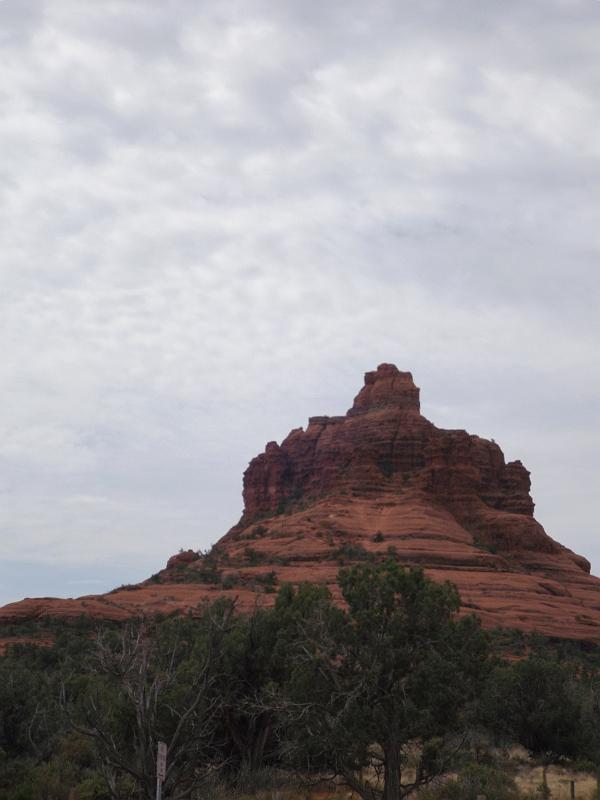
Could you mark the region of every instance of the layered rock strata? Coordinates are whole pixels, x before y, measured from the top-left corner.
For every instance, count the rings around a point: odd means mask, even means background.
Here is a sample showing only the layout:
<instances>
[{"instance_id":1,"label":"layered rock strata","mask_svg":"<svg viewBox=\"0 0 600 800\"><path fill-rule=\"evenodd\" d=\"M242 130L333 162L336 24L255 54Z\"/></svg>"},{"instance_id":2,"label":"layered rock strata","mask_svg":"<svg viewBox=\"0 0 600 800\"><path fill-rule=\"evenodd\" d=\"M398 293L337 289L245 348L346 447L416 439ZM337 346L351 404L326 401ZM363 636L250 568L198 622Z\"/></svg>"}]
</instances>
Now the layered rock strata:
<instances>
[{"instance_id":1,"label":"layered rock strata","mask_svg":"<svg viewBox=\"0 0 600 800\"><path fill-rule=\"evenodd\" d=\"M346 416L310 418L306 429L294 429L280 445L270 441L264 452L253 459L243 477L244 513L239 521L206 556L190 551L173 556L164 570L138 586L75 600L27 600L0 609L0 620L83 614L104 618L123 619L141 613L193 610L201 601L223 595L235 597L241 610L272 603L277 588L284 580L295 583L305 580L326 584L337 597L336 575L341 566L367 559L397 558L402 564L422 566L433 579L454 581L460 592L464 611L478 612L486 625L513 627L559 637L600 642L600 580L590 575L588 562L551 538L534 518L529 474L520 461L506 463L499 445L461 430L441 430L420 415L419 390L408 372L401 372L392 364L383 364L365 375L365 383Z\"/></svg>"}]
</instances>

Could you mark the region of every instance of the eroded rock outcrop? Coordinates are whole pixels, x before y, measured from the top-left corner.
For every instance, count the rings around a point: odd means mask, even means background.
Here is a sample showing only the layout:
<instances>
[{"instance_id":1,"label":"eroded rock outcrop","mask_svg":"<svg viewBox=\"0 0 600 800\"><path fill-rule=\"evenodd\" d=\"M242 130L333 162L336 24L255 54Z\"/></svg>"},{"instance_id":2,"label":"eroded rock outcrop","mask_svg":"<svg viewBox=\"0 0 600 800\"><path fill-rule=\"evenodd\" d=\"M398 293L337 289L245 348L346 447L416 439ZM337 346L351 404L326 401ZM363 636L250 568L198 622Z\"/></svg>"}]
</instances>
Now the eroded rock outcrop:
<instances>
[{"instance_id":1,"label":"eroded rock outcrop","mask_svg":"<svg viewBox=\"0 0 600 800\"><path fill-rule=\"evenodd\" d=\"M506 463L499 445L461 430L441 430L420 415L419 390L408 372L401 372L393 364L382 364L375 371L366 373L364 385L345 416L310 418L306 429L294 429L280 445L273 441L250 463L243 480L244 512L239 522L218 543L207 557L189 551L172 556L165 570L143 584L104 595L69 601L25 601L0 609L0 619L84 613L117 619L143 612L193 609L200 600L225 594L237 598L241 609L272 602L277 585L284 581L313 581L325 583L337 594L336 575L340 566L369 558L395 557L405 565L419 564L434 578L457 583L465 609L480 614L485 624L516 627L555 636L600 641L600 581L589 574L589 563L549 537L533 515L529 474L520 461Z\"/></svg>"}]
</instances>

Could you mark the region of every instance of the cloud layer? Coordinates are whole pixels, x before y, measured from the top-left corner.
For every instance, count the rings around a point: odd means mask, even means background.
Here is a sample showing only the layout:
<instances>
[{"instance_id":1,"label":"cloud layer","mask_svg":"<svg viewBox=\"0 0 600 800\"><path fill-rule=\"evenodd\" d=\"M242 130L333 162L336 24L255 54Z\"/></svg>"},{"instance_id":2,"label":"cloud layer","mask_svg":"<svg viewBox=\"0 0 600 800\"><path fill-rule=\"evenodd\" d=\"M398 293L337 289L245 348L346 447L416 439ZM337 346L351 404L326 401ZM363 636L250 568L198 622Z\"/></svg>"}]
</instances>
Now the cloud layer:
<instances>
[{"instance_id":1,"label":"cloud layer","mask_svg":"<svg viewBox=\"0 0 600 800\"><path fill-rule=\"evenodd\" d=\"M460 427L497 439L509 458L520 457L532 471L539 517L552 535L598 564L599 377L600 127L600 4L591 0L496 0L336 2L265 1L6 0L0 4L0 308L2 413L0 417L0 561L12 579L0 602L29 594L86 592L69 580L101 581L103 586L155 572L179 546L206 547L235 522L241 510L241 474L251 456L313 414L344 412L368 370L385 359L414 372L428 417L441 426Z\"/></svg>"}]
</instances>

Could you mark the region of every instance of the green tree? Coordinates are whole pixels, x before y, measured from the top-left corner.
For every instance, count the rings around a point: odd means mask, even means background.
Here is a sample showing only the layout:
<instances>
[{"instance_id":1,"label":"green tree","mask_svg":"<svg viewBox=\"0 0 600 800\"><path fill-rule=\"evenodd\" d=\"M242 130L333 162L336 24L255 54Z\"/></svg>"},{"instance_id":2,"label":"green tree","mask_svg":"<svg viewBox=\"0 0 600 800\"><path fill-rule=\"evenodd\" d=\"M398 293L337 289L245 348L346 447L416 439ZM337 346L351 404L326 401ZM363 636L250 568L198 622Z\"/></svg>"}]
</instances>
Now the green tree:
<instances>
[{"instance_id":1,"label":"green tree","mask_svg":"<svg viewBox=\"0 0 600 800\"><path fill-rule=\"evenodd\" d=\"M48 798L55 800L67 800L73 788L77 788L78 796L86 800L108 800L108 795L102 792L100 786L101 777L96 771L95 754L89 742L68 733L60 702L61 686L66 674L83 673L90 648L90 624L85 630L78 624L64 624L54 634L56 638L52 647L27 644L13 645L0 660L0 797L7 800L37 800ZM24 635L31 633L25 629Z\"/></svg>"},{"instance_id":2,"label":"green tree","mask_svg":"<svg viewBox=\"0 0 600 800\"><path fill-rule=\"evenodd\" d=\"M252 615L238 615L222 645L219 690L223 698L223 719L229 740L226 744L230 767L243 773L256 772L266 763L279 764L286 743L281 740L282 729L279 725L282 693L293 668L295 646L302 634L303 622L319 607L330 602L329 592L323 587L303 583L296 591L290 584L284 584L278 594L274 608L256 610Z\"/></svg>"},{"instance_id":3,"label":"green tree","mask_svg":"<svg viewBox=\"0 0 600 800\"><path fill-rule=\"evenodd\" d=\"M533 654L527 658L513 663L498 666L491 675L484 707L488 725L507 740L520 742L543 766L543 785L547 794L547 769L549 765L567 757L579 757L582 753L582 712L577 667L539 654Z\"/></svg>"},{"instance_id":4,"label":"green tree","mask_svg":"<svg viewBox=\"0 0 600 800\"><path fill-rule=\"evenodd\" d=\"M275 711L264 701L264 692L278 685L281 680L281 665L277 650L278 628L273 609L256 609L253 614L236 616L230 630L222 642L219 673L216 687L222 697L223 711L222 720L229 771L255 772L263 766L273 737Z\"/></svg>"},{"instance_id":5,"label":"green tree","mask_svg":"<svg viewBox=\"0 0 600 800\"><path fill-rule=\"evenodd\" d=\"M469 723L470 704L477 693L487 669L488 657L487 639L475 617L456 618L460 598L452 584L431 582L420 569L405 570L392 560L382 564L362 564L340 572L338 577L346 609L336 609L329 602L313 607L311 614L302 622L295 653L296 664L289 687L292 712L287 735L308 768L326 764L365 800L399 800L446 770L460 747L461 737Z\"/></svg>"},{"instance_id":6,"label":"green tree","mask_svg":"<svg viewBox=\"0 0 600 800\"><path fill-rule=\"evenodd\" d=\"M580 714L580 727L579 744L577 756L580 761L588 762L589 768L595 773L597 782L596 797L600 799L600 673L595 665L592 668L588 667L579 671L577 686L578 703Z\"/></svg>"}]
</instances>

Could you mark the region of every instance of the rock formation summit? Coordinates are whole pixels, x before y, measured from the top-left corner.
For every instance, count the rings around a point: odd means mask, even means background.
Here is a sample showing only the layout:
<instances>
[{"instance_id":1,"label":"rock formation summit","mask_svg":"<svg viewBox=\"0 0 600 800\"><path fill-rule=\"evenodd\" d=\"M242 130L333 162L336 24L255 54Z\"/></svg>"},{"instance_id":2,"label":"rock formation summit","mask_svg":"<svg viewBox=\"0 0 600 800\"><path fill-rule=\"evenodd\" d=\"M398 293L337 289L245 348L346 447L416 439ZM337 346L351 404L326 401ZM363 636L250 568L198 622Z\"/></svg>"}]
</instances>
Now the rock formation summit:
<instances>
[{"instance_id":1,"label":"rock formation summit","mask_svg":"<svg viewBox=\"0 0 600 800\"><path fill-rule=\"evenodd\" d=\"M92 615L101 618L123 619L140 613L188 611L202 601L224 595L236 598L241 609L272 603L281 582L311 581L327 585L337 597L336 575L340 567L368 559L395 558L404 565L421 565L433 579L454 581L460 592L464 610L478 613L486 626L512 627L556 637L600 642L600 580L591 575L588 561L552 539L534 518L529 473L520 461L506 463L499 445L462 430L441 430L421 415L419 393L411 374L382 363L375 371L366 373L364 384L346 415L310 417L307 427L294 429L280 445L273 441L248 465L243 482L244 511L240 520L206 555L189 550L172 556L166 568L142 584L73 600L26 600L0 609L0 620L7 621L30 617Z\"/></svg>"}]
</instances>

